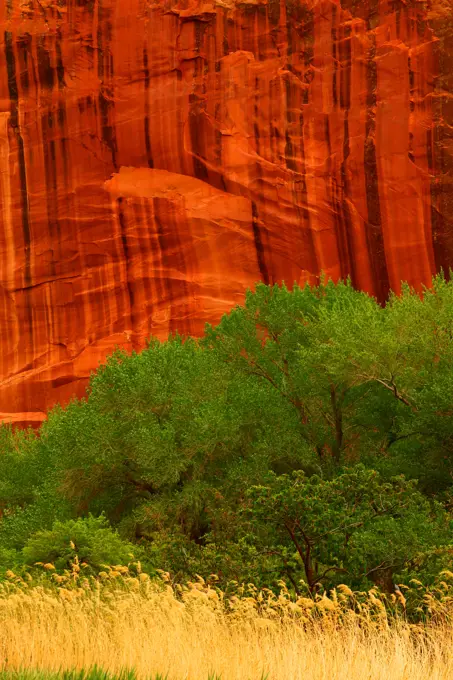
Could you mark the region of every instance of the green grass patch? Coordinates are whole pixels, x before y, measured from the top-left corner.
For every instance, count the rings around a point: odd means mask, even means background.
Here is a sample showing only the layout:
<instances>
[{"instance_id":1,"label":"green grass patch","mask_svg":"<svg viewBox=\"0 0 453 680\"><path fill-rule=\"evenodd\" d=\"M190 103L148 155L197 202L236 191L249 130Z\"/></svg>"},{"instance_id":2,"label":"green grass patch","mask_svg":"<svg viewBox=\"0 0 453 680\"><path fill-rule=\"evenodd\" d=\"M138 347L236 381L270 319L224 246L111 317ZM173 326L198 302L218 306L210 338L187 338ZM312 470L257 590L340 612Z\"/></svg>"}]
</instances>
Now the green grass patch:
<instances>
[{"instance_id":1,"label":"green grass patch","mask_svg":"<svg viewBox=\"0 0 453 680\"><path fill-rule=\"evenodd\" d=\"M0 679L3 680L138 680L134 670L124 670L119 673L111 673L95 666L87 670L75 670L53 671L25 669L23 670L0 671ZM170 680L168 675L155 674L149 676L148 680ZM208 676L208 680L221 680L221 676L214 674ZM262 675L260 680L269 680L268 675Z\"/></svg>"},{"instance_id":2,"label":"green grass patch","mask_svg":"<svg viewBox=\"0 0 453 680\"><path fill-rule=\"evenodd\" d=\"M1 680L138 680L134 670L124 670L119 673L112 673L95 666L90 669L53 671L26 669L22 670L0 671L0 676ZM148 680L169 680L167 675L156 674L150 675ZM218 680L214 676L211 680Z\"/></svg>"}]
</instances>

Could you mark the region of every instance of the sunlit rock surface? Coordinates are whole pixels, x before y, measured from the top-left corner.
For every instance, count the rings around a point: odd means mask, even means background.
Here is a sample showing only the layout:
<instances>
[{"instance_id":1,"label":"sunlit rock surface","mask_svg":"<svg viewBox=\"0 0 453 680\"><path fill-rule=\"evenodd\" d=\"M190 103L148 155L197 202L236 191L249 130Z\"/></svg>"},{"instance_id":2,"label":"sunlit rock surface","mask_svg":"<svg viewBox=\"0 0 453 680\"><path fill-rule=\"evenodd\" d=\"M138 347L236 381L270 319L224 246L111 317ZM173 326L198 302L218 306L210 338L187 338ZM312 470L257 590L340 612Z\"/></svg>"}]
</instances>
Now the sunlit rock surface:
<instances>
[{"instance_id":1,"label":"sunlit rock surface","mask_svg":"<svg viewBox=\"0 0 453 680\"><path fill-rule=\"evenodd\" d=\"M0 420L37 425L51 405L84 393L89 374L116 345L138 350L152 333L163 339L172 331L200 335L206 321L217 322L255 281L315 282L321 270L334 279L350 275L354 284L383 300L391 287L398 291L401 279L421 288L439 268L453 266L453 205L451 189L453 142L453 28L449 34L450 0L436 0L437 4L408 0L248 0L0 0Z\"/></svg>"}]
</instances>

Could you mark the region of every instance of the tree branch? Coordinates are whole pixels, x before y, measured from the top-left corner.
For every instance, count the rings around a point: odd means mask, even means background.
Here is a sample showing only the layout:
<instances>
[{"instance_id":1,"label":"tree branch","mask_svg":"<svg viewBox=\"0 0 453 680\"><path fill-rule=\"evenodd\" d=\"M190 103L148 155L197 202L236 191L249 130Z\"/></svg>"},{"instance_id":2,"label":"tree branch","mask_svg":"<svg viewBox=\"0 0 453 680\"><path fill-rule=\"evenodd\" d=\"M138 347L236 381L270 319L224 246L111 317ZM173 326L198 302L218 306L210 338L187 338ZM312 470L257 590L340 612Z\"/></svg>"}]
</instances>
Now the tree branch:
<instances>
[{"instance_id":1,"label":"tree branch","mask_svg":"<svg viewBox=\"0 0 453 680\"><path fill-rule=\"evenodd\" d=\"M308 537L299 525L299 528L302 534L306 547L305 553L300 545L295 533L293 529L285 521L284 525L289 534L294 545L304 565L305 573L310 591L312 591L314 584L314 575L311 563L311 553L312 543Z\"/></svg>"},{"instance_id":2,"label":"tree branch","mask_svg":"<svg viewBox=\"0 0 453 680\"><path fill-rule=\"evenodd\" d=\"M399 392L392 375L390 382L386 382L386 381L380 378L374 377L371 378L366 376L361 377L377 382L382 385L388 390L394 394L395 398L410 408L417 413L418 410L410 401Z\"/></svg>"},{"instance_id":3,"label":"tree branch","mask_svg":"<svg viewBox=\"0 0 453 680\"><path fill-rule=\"evenodd\" d=\"M393 569L401 565L396 564L387 564L385 559L382 563L371 569L367 572L362 574L364 577L368 577L371 574L383 569Z\"/></svg>"},{"instance_id":4,"label":"tree branch","mask_svg":"<svg viewBox=\"0 0 453 680\"><path fill-rule=\"evenodd\" d=\"M335 567L329 567L320 575L317 578L314 582L313 585L317 585L316 584L321 582L324 577L331 571L334 571L338 573L343 573L347 574L351 573L347 570L343 568Z\"/></svg>"}]
</instances>

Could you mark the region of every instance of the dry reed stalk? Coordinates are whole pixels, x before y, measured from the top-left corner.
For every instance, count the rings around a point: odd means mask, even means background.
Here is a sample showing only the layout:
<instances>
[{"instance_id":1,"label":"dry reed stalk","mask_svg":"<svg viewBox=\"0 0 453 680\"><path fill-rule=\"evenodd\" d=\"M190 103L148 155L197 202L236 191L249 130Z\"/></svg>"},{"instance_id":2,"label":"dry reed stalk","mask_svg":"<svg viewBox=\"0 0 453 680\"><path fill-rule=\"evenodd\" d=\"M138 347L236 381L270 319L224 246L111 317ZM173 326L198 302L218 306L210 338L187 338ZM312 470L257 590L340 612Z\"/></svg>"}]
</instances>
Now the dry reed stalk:
<instances>
[{"instance_id":1,"label":"dry reed stalk","mask_svg":"<svg viewBox=\"0 0 453 680\"><path fill-rule=\"evenodd\" d=\"M340 626L331 601L324 600L325 619L305 626L302 606L310 607L309 602L301 602L297 612L277 598L274 610L258 613L253 597L238 600L233 611L228 612L220 594L200 583L193 583L180 602L170 587L162 592L142 575L142 580L111 576L109 587L99 585L51 590L22 583L4 586L0 600L0 665L7 663L9 669L29 668L54 670L91 667L96 664L114 673L133 666L139 678L147 678L156 673L167 674L170 680L206 680L210 673L217 673L224 680L258 680L264 671L270 680L403 680L450 680L453 676L453 655L450 651L452 628L446 625L424 629L402 623L390 628L385 618L372 622L369 618L352 613ZM372 602L377 598L371 593Z\"/></svg>"}]
</instances>

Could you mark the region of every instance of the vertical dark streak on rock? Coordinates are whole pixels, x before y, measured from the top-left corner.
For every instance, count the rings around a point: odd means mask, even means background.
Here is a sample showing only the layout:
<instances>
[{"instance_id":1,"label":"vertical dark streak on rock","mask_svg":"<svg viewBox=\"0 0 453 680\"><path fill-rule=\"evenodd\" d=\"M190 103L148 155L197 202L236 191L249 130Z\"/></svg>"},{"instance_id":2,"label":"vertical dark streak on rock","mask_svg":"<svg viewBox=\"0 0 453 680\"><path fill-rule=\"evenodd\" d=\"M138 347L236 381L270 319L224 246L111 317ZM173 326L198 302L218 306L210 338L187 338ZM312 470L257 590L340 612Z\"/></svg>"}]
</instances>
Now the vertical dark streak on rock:
<instances>
[{"instance_id":1,"label":"vertical dark streak on rock","mask_svg":"<svg viewBox=\"0 0 453 680\"><path fill-rule=\"evenodd\" d=\"M409 131L408 155L408 157L411 162L415 163L415 157L413 151L413 133Z\"/></svg>"},{"instance_id":2,"label":"vertical dark streak on rock","mask_svg":"<svg viewBox=\"0 0 453 680\"><path fill-rule=\"evenodd\" d=\"M258 212L256 203L252 200L252 224L255 248L257 255L258 265L262 280L267 284L269 283L269 277L261 235L260 227L258 221ZM259 98L258 91L259 79L256 75L255 82L254 127L255 148L257 157L261 157L261 142L259 126ZM260 187L262 180L262 168L259 160L255 164L256 172L257 186Z\"/></svg>"},{"instance_id":3,"label":"vertical dark streak on rock","mask_svg":"<svg viewBox=\"0 0 453 680\"><path fill-rule=\"evenodd\" d=\"M259 120L259 108L258 104L259 100L259 79L257 75L255 78L255 92L254 115L254 135L256 152L259 157L261 154L260 135L258 122Z\"/></svg>"},{"instance_id":4,"label":"vertical dark streak on rock","mask_svg":"<svg viewBox=\"0 0 453 680\"><path fill-rule=\"evenodd\" d=\"M58 199L57 188L57 175L56 162L55 141L49 138L53 133L53 119L51 110L41 116L41 125L45 173L47 218L49 231L49 241L51 245L52 252L51 271L52 275L56 276L56 263L59 259L59 254L55 252L55 245L60 246L60 231L58 219L57 203Z\"/></svg>"},{"instance_id":5,"label":"vertical dark streak on rock","mask_svg":"<svg viewBox=\"0 0 453 680\"><path fill-rule=\"evenodd\" d=\"M20 78L21 84L21 88L23 95L27 94L30 86L29 73L29 50L32 39L29 33L25 33L20 39L17 43L22 55L23 63L21 70Z\"/></svg>"},{"instance_id":6,"label":"vertical dark streak on rock","mask_svg":"<svg viewBox=\"0 0 453 680\"><path fill-rule=\"evenodd\" d=\"M140 225L140 231L137 235L140 262L142 269L143 275L141 279L144 290L145 308L152 303L153 297L151 287L151 273L150 269L147 265L147 257L150 253L154 254L154 249L150 243L151 230L150 226L152 222L150 211L150 202L147 198L139 203L135 201L133 206L134 216L134 224ZM144 320L140 312L140 321Z\"/></svg>"},{"instance_id":7,"label":"vertical dark streak on rock","mask_svg":"<svg viewBox=\"0 0 453 680\"><path fill-rule=\"evenodd\" d=\"M287 77L284 82L285 83L286 105L286 119L285 142L286 140L285 149L285 159L287 168L293 171L297 171L297 165L295 161L294 147L292 142L290 129L292 125L292 112L291 89L291 83Z\"/></svg>"},{"instance_id":8,"label":"vertical dark streak on rock","mask_svg":"<svg viewBox=\"0 0 453 680\"><path fill-rule=\"evenodd\" d=\"M67 132L67 124L65 104L61 101L58 107L58 124L60 127L60 156L63 166L63 178L65 190L65 194L68 202L72 202L73 196L70 185L70 153L68 145ZM80 270L80 266L81 254L79 250L77 250L76 260L77 264L74 265L77 270Z\"/></svg>"},{"instance_id":9,"label":"vertical dark streak on rock","mask_svg":"<svg viewBox=\"0 0 453 680\"><path fill-rule=\"evenodd\" d=\"M426 132L426 141L427 157L428 167L430 172L432 172L433 168L433 132L432 128L428 128Z\"/></svg>"},{"instance_id":10,"label":"vertical dark streak on rock","mask_svg":"<svg viewBox=\"0 0 453 680\"><path fill-rule=\"evenodd\" d=\"M62 130L62 134L60 139L61 145L61 156L63 164L63 170L65 187L69 192L69 157L67 144L66 131L66 114L65 109L63 104L61 103L58 110L58 122Z\"/></svg>"},{"instance_id":11,"label":"vertical dark streak on rock","mask_svg":"<svg viewBox=\"0 0 453 680\"><path fill-rule=\"evenodd\" d=\"M304 118L303 109L299 111L298 121L299 150L294 151L294 143L289 147L287 138L287 147L286 151L288 168L288 158L293 158L292 166L299 174L294 179L293 195L300 231L300 250L297 254L297 259L302 270L308 270L312 273L318 272L318 261L314 241L314 234L311 228L311 218L308 206L308 195L306 177L304 131ZM313 43L314 39L314 20L313 10L308 8L308 4L286 0L286 9L288 32L288 44L291 44L290 54L302 54L303 62L292 58L291 70L306 86L301 94L301 107L309 103L310 86L314 73L311 67L314 55ZM293 126L296 121L292 116Z\"/></svg>"},{"instance_id":12,"label":"vertical dark streak on rock","mask_svg":"<svg viewBox=\"0 0 453 680\"><path fill-rule=\"evenodd\" d=\"M350 154L349 135L349 109L345 110L344 127L343 156L340 175L341 183L339 190L342 196L338 198L337 208L339 217L340 231L339 245L340 249L341 272L341 276L344 280L349 275L353 284L356 282L356 271L354 253L354 248L352 238L352 224L349 206L347 200L348 192L347 161Z\"/></svg>"},{"instance_id":13,"label":"vertical dark streak on rock","mask_svg":"<svg viewBox=\"0 0 453 680\"><path fill-rule=\"evenodd\" d=\"M381 302L387 298L390 288L383 240L376 152L375 142L377 67L375 59L376 47L374 34L369 34L373 44L368 54L367 65L367 108L366 131L364 163L368 219L367 224L367 244L373 269L373 277L378 298Z\"/></svg>"},{"instance_id":14,"label":"vertical dark streak on rock","mask_svg":"<svg viewBox=\"0 0 453 680\"><path fill-rule=\"evenodd\" d=\"M214 156L216 165L219 169L223 167L222 162L222 135L220 130L221 122L221 114L222 108L220 103L217 103L215 107L215 111L214 115L216 124L215 127L215 149ZM223 173L220 173L219 181L219 185L222 191L227 192L227 188L225 180Z\"/></svg>"},{"instance_id":15,"label":"vertical dark streak on rock","mask_svg":"<svg viewBox=\"0 0 453 680\"><path fill-rule=\"evenodd\" d=\"M448 123L452 118L453 107L450 101L450 94L453 84L451 64L451 56L453 52L453 34L447 29L437 26L437 33L441 37L435 46L434 56L436 60L435 69L435 97L433 101L434 116L431 147L432 151L430 168L434 176L431 181L431 220L436 271L443 270L447 279L451 279L449 271L453 261L453 247L451 243L451 235L453 231L453 196L451 140L452 136Z\"/></svg>"},{"instance_id":16,"label":"vertical dark streak on rock","mask_svg":"<svg viewBox=\"0 0 453 680\"><path fill-rule=\"evenodd\" d=\"M314 72L312 68L312 64L314 56L314 15L312 10L304 18L303 27L301 33L301 37L304 43L304 60L305 72L303 78L304 82L309 86L313 79L314 75ZM309 99L309 87L304 90L304 98L303 103L308 105Z\"/></svg>"},{"instance_id":17,"label":"vertical dark streak on rock","mask_svg":"<svg viewBox=\"0 0 453 680\"><path fill-rule=\"evenodd\" d=\"M30 255L31 236L26 167L24 143L20 129L19 110L19 103L18 89L16 75L16 67L13 46L13 37L11 32L5 32L5 57L7 69L10 104L10 109L11 113L10 117L9 124L16 138L18 149L18 156L19 174L21 190L21 208L25 258L24 285L26 287L30 286L32 281ZM31 329L31 307L29 311L30 331Z\"/></svg>"},{"instance_id":18,"label":"vertical dark streak on rock","mask_svg":"<svg viewBox=\"0 0 453 680\"><path fill-rule=\"evenodd\" d=\"M194 82L196 83L201 79L202 87L202 93L200 97L200 87L196 86L196 91L189 95L189 131L194 173L197 178L205 182L209 182L209 175L206 163L207 152L206 147L205 125L206 101L204 94L206 86L206 60L202 54L202 49L205 37L206 25L200 22L195 22L195 43L197 55L194 66Z\"/></svg>"},{"instance_id":19,"label":"vertical dark streak on rock","mask_svg":"<svg viewBox=\"0 0 453 680\"><path fill-rule=\"evenodd\" d=\"M343 26L341 38L339 45L338 55L340 64L340 107L344 112L343 155L340 172L341 190L342 195L338 207L341 216L342 232L342 241L346 266L342 271L342 278L350 277L354 286L357 280L352 229L353 228L350 209L348 201L349 193L349 188L347 170L348 159L350 154L349 113L351 102L351 70L352 66L351 49L351 26Z\"/></svg>"},{"instance_id":20,"label":"vertical dark streak on rock","mask_svg":"<svg viewBox=\"0 0 453 680\"><path fill-rule=\"evenodd\" d=\"M259 128L256 122L254 124L254 136L256 147L256 151L259 156L260 154L260 139ZM257 108L256 106L255 109Z\"/></svg>"},{"instance_id":21,"label":"vertical dark streak on rock","mask_svg":"<svg viewBox=\"0 0 453 680\"><path fill-rule=\"evenodd\" d=\"M187 173L190 174L187 165L187 157L190 153L188 155L185 143L185 133L187 120L181 110L178 120L179 126L177 137L178 159L180 163L180 172L183 174ZM177 67L176 72L177 86L178 96L184 96L182 93L183 88L182 83L183 77L181 68Z\"/></svg>"},{"instance_id":22,"label":"vertical dark streak on rock","mask_svg":"<svg viewBox=\"0 0 453 680\"><path fill-rule=\"evenodd\" d=\"M198 55L200 55L202 45L204 36L205 28L205 26L200 22L195 22L195 44L196 50Z\"/></svg>"},{"instance_id":23,"label":"vertical dark streak on rock","mask_svg":"<svg viewBox=\"0 0 453 680\"><path fill-rule=\"evenodd\" d=\"M344 35L340 47L340 62L341 66L340 77L340 108L350 110L351 85L351 69L352 65L351 48L351 27L347 25L344 29Z\"/></svg>"},{"instance_id":24,"label":"vertical dark streak on rock","mask_svg":"<svg viewBox=\"0 0 453 680\"><path fill-rule=\"evenodd\" d=\"M331 160L332 156L331 138L330 133L330 125L329 114L324 114L324 130L328 151L328 157L327 164L329 171L333 162Z\"/></svg>"},{"instance_id":25,"label":"vertical dark streak on rock","mask_svg":"<svg viewBox=\"0 0 453 680\"><path fill-rule=\"evenodd\" d=\"M115 130L111 124L110 119L113 107L113 93L110 85L113 81L114 70L113 57L110 52L110 45L112 29L111 23L104 16L104 11L99 0L98 9L98 33L97 37L99 57L98 58L98 75L101 85L98 99L102 130L102 137L111 154L112 164L115 171L119 171L116 156L117 152L117 146ZM103 40L102 28L106 28L107 38L105 46Z\"/></svg>"},{"instance_id":26,"label":"vertical dark streak on rock","mask_svg":"<svg viewBox=\"0 0 453 680\"><path fill-rule=\"evenodd\" d=\"M22 226L24 249L24 280L23 278L25 312L29 337L30 347L33 347L33 315L31 301L27 289L32 285L31 266L31 230L29 209L25 154L24 144L20 128L19 111L19 95L16 74L16 67L13 44L13 36L11 32L5 32L4 36L5 42L5 57L7 69L9 97L10 101L10 113L9 126L16 139L18 154Z\"/></svg>"},{"instance_id":27,"label":"vertical dark streak on rock","mask_svg":"<svg viewBox=\"0 0 453 680\"><path fill-rule=\"evenodd\" d=\"M56 35L56 45L55 45L57 60L57 66L56 68L59 87L60 90L64 88L66 84L65 81L65 71L63 63L62 56L61 46L62 38L61 29L58 29Z\"/></svg>"},{"instance_id":28,"label":"vertical dark streak on rock","mask_svg":"<svg viewBox=\"0 0 453 680\"><path fill-rule=\"evenodd\" d=\"M161 265L161 274L158 279L158 297L160 302L163 303L167 301L166 295L167 291L167 284L165 260L166 254L166 250L165 237L162 223L160 218L159 211L160 199L154 197L153 201L154 221L156 225L156 229Z\"/></svg>"},{"instance_id":29,"label":"vertical dark streak on rock","mask_svg":"<svg viewBox=\"0 0 453 680\"><path fill-rule=\"evenodd\" d=\"M58 216L58 197L57 174L56 144L54 138L49 141L50 168L51 172L51 185L53 197L52 202L52 209L53 213L52 218L54 222L58 245L59 248L61 244L61 239L60 226ZM52 114L49 111L49 122L53 128Z\"/></svg>"},{"instance_id":30,"label":"vertical dark streak on rock","mask_svg":"<svg viewBox=\"0 0 453 680\"><path fill-rule=\"evenodd\" d=\"M123 203L124 205L124 199L121 197L117 198L118 214L118 218L120 229L120 233L124 257L125 274L126 282L126 287L129 306L129 312L132 330L135 330L134 309L134 294L130 280L130 262L131 262L129 249L127 241L126 224Z\"/></svg>"},{"instance_id":31,"label":"vertical dark streak on rock","mask_svg":"<svg viewBox=\"0 0 453 680\"><path fill-rule=\"evenodd\" d=\"M305 154L304 135L303 137L304 121L302 112L299 119L301 144L300 153L302 161L301 176L297 183L301 185L298 191L298 195L300 208L298 203L298 215L300 220L303 225L306 236L304 240L304 254L308 259L310 266L314 263L314 269L318 274L318 261L314 244L313 232L311 226L310 212L308 209L308 194L306 181Z\"/></svg>"},{"instance_id":32,"label":"vertical dark streak on rock","mask_svg":"<svg viewBox=\"0 0 453 680\"><path fill-rule=\"evenodd\" d=\"M193 157L194 172L196 177L201 180L207 182L209 178L207 169L204 160L205 155L204 140L201 134L201 128L200 121L203 114L204 106L204 101L199 99L196 94L189 94L189 102L191 105L189 113L189 129L191 144L191 150Z\"/></svg>"},{"instance_id":33,"label":"vertical dark streak on rock","mask_svg":"<svg viewBox=\"0 0 453 680\"><path fill-rule=\"evenodd\" d=\"M286 4L287 20L286 24L287 32L287 66L288 70L292 70L292 56L294 51L293 40L293 21L289 20L288 0L286 0Z\"/></svg>"},{"instance_id":34,"label":"vertical dark streak on rock","mask_svg":"<svg viewBox=\"0 0 453 680\"><path fill-rule=\"evenodd\" d=\"M263 282L268 285L270 282L269 274L265 260L265 255L259 223L258 218L258 210L255 201L252 201L252 221L254 240L260 274Z\"/></svg>"},{"instance_id":35,"label":"vertical dark streak on rock","mask_svg":"<svg viewBox=\"0 0 453 680\"><path fill-rule=\"evenodd\" d=\"M280 19L280 0L268 0L268 12L269 22L274 26L278 24Z\"/></svg>"},{"instance_id":36,"label":"vertical dark streak on rock","mask_svg":"<svg viewBox=\"0 0 453 680\"><path fill-rule=\"evenodd\" d=\"M292 201L297 216L300 239L297 252L294 253L296 264L303 270L309 269L317 260L313 240L313 234L310 228L310 216L307 206L308 201L305 171L305 155L303 134L304 120L302 111L297 116L296 111L299 107L298 102L293 100L295 95L291 87L291 81L289 77L284 80L285 87L286 105L285 154L286 169L298 174L291 178ZM278 141L280 136L278 128L275 128L274 133ZM295 139L300 138L300 146L297 150ZM296 134L296 124L298 129Z\"/></svg>"},{"instance_id":37,"label":"vertical dark streak on rock","mask_svg":"<svg viewBox=\"0 0 453 680\"><path fill-rule=\"evenodd\" d=\"M162 268L165 273L165 265L164 261L166 253L166 249L165 236L164 230L160 216L159 207L162 199L157 198L153 198L154 214L154 220L156 224L157 230L157 240L159 244L160 255L162 263ZM164 279L160 279L161 282L166 280Z\"/></svg>"},{"instance_id":38,"label":"vertical dark streak on rock","mask_svg":"<svg viewBox=\"0 0 453 680\"><path fill-rule=\"evenodd\" d=\"M126 264L127 278L128 283L129 297L131 301L131 326L135 332L136 326L137 316L135 312L138 302L138 307L141 311L139 315L139 323L143 322L144 318L143 314L145 307L144 301L149 302L152 298L150 288L149 269L147 268L145 273L143 265L146 255L146 248L143 237L147 225L143 215L146 215L145 200L138 198L133 198L128 200L127 207L133 229L133 241L135 246L133 256ZM134 260L136 265L141 271L139 275L140 285L136 287L134 291L130 282L130 278L127 266ZM123 238L123 248L128 248L128 256L130 259L131 255L128 247L126 231L124 224L121 229ZM137 281L137 275L134 275L134 282ZM132 306L132 299L134 303Z\"/></svg>"},{"instance_id":39,"label":"vertical dark streak on rock","mask_svg":"<svg viewBox=\"0 0 453 680\"><path fill-rule=\"evenodd\" d=\"M332 56L334 71L333 70L332 90L333 102L335 108L338 102L337 87L338 58L337 51L337 32L336 28L337 8L334 4L332 7L332 25L331 29L332 49Z\"/></svg>"},{"instance_id":40,"label":"vertical dark streak on rock","mask_svg":"<svg viewBox=\"0 0 453 680\"><path fill-rule=\"evenodd\" d=\"M410 104L410 113L414 112L415 108L414 94L415 86L415 76L414 72L411 67L411 60L409 55L408 58L408 62L409 84L409 88L410 96L409 94Z\"/></svg>"},{"instance_id":41,"label":"vertical dark streak on rock","mask_svg":"<svg viewBox=\"0 0 453 680\"><path fill-rule=\"evenodd\" d=\"M278 136L278 131L273 124L273 119L271 114L269 117L269 139L271 154L271 162L275 162L278 156L278 146L275 140L276 132ZM269 100L271 108L272 106L272 102L275 101L274 92L275 88L274 78L269 83Z\"/></svg>"},{"instance_id":42,"label":"vertical dark streak on rock","mask_svg":"<svg viewBox=\"0 0 453 680\"><path fill-rule=\"evenodd\" d=\"M145 87L145 99L144 103L145 111L144 125L145 143L148 168L154 168L150 135L150 123L149 116L150 112L149 99L150 77L147 48L144 46L143 53L143 60L145 81L144 79Z\"/></svg>"},{"instance_id":43,"label":"vertical dark streak on rock","mask_svg":"<svg viewBox=\"0 0 453 680\"><path fill-rule=\"evenodd\" d=\"M45 40L43 36L39 36L37 43L37 54L38 64L39 82L42 89L52 90L54 86L54 69L52 68L49 51L45 48Z\"/></svg>"},{"instance_id":44,"label":"vertical dark streak on rock","mask_svg":"<svg viewBox=\"0 0 453 680\"><path fill-rule=\"evenodd\" d=\"M433 246L435 258L436 269L445 268L447 263L444 239L445 229L445 221L443 213L440 209L442 205L442 187L440 179L445 174L445 148L443 142L443 131L441 121L438 119L435 123L433 131L433 138L436 154L432 156L431 165L433 166L435 160L435 167L433 168L435 175L431 182L431 219L433 239Z\"/></svg>"},{"instance_id":45,"label":"vertical dark streak on rock","mask_svg":"<svg viewBox=\"0 0 453 680\"><path fill-rule=\"evenodd\" d=\"M257 5L256 24L255 34L257 38L257 48L255 58L259 61L265 61L267 52L267 24L266 5Z\"/></svg>"},{"instance_id":46,"label":"vertical dark streak on rock","mask_svg":"<svg viewBox=\"0 0 453 680\"><path fill-rule=\"evenodd\" d=\"M229 55L229 50L228 29L229 25L228 16L228 9L223 7L223 43L222 41L223 56Z\"/></svg>"},{"instance_id":47,"label":"vertical dark streak on rock","mask_svg":"<svg viewBox=\"0 0 453 680\"><path fill-rule=\"evenodd\" d=\"M188 311L187 301L190 293L188 282L186 277L184 277L188 270L185 255L185 249L181 243L180 233L190 232L191 229L178 227L174 220L174 207L167 199L159 198L154 198L155 216L156 223L158 227L158 235L162 256L162 264L165 273L169 269L175 269L180 273L184 275L179 279L174 276L167 277L165 284L167 289L167 299L170 304L170 332L184 332L184 329L178 329L176 325L177 321L174 317L174 311L175 305L180 299L184 299L184 314L186 315ZM160 220L160 214L165 215L166 225L166 233L163 229ZM171 254L171 262L167 259L169 254Z\"/></svg>"},{"instance_id":48,"label":"vertical dark streak on rock","mask_svg":"<svg viewBox=\"0 0 453 680\"><path fill-rule=\"evenodd\" d=\"M330 201L334 217L335 231L339 260L341 278L345 279L350 272L350 256L348 247L347 236L345 233L345 224L343 218L343 182L339 184L335 173L331 173L332 178L331 189L331 196ZM337 28L337 10L336 6L332 6L331 32L332 50L333 73L332 82L332 91L333 107L336 111L338 107L338 74L339 52ZM332 153L329 120L328 113L325 118L325 136L328 147L328 158L329 170L332 165Z\"/></svg>"},{"instance_id":49,"label":"vertical dark streak on rock","mask_svg":"<svg viewBox=\"0 0 453 680\"><path fill-rule=\"evenodd\" d=\"M256 203L252 200L252 224L255 248L257 255L258 266L263 281L269 284L269 278L264 256L264 250L262 242L260 229L258 221L258 213ZM254 131L255 147L257 156L261 157L261 147L260 134L258 122L259 118L258 77L255 77L255 95L254 114L255 118L254 123ZM257 185L259 187L262 181L262 168L259 160L255 164Z\"/></svg>"}]
</instances>

